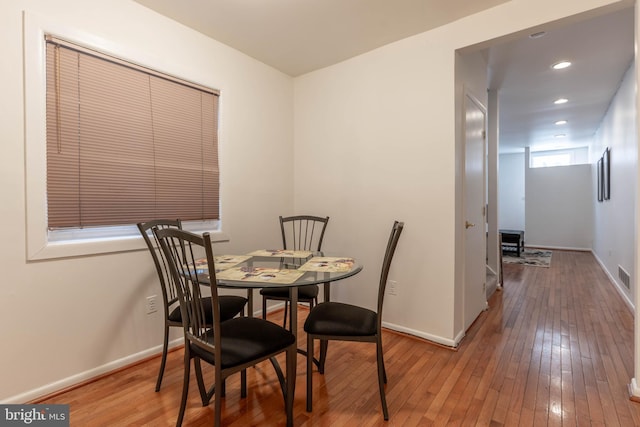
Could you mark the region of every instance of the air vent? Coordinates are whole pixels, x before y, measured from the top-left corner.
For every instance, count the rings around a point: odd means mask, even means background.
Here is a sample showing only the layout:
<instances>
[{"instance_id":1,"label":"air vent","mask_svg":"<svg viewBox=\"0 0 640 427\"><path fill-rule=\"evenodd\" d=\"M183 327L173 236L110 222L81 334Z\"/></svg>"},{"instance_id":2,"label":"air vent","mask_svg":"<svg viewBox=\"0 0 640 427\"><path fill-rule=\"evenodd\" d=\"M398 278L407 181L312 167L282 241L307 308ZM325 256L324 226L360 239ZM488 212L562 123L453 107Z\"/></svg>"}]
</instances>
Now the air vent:
<instances>
[{"instance_id":1,"label":"air vent","mask_svg":"<svg viewBox=\"0 0 640 427\"><path fill-rule=\"evenodd\" d=\"M619 264L618 267L618 275L623 285L628 289L630 289L630 276L628 272L623 269Z\"/></svg>"}]
</instances>

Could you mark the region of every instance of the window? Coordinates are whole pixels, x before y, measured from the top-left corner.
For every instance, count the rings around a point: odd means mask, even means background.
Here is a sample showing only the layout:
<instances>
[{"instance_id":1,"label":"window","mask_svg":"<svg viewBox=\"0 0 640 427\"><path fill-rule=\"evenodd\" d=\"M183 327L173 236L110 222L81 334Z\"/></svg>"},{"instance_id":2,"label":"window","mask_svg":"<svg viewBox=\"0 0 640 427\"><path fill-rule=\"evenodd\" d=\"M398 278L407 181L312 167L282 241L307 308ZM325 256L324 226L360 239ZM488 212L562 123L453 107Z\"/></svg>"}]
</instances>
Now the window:
<instances>
[{"instance_id":1,"label":"window","mask_svg":"<svg viewBox=\"0 0 640 427\"><path fill-rule=\"evenodd\" d=\"M571 154L566 152L561 153L533 153L531 157L531 168L545 167L562 166L566 166L571 164Z\"/></svg>"},{"instance_id":2,"label":"window","mask_svg":"<svg viewBox=\"0 0 640 427\"><path fill-rule=\"evenodd\" d=\"M200 221L219 219L219 179L217 143L218 92L106 55L48 36L46 47L46 177L48 230L126 225L157 218L177 218Z\"/></svg>"},{"instance_id":3,"label":"window","mask_svg":"<svg viewBox=\"0 0 640 427\"><path fill-rule=\"evenodd\" d=\"M49 224L47 157L47 35L54 35L69 49L117 64L146 73L151 76L214 95L214 109L210 117L214 121L213 140L217 147L218 112L224 108L224 102L212 88L220 84L216 75L202 70L200 59L196 55L191 59L187 57L178 62L123 39L113 39L70 25L58 16L54 18L25 11L23 25L25 112L25 185L26 259L30 261L147 249L133 222L126 225L68 227L52 228ZM217 242L228 241L229 237L222 229L222 219L183 221L184 228L197 233L210 232L213 240ZM176 156L186 154L186 149L174 146L172 151ZM215 201L213 205L217 208L223 203ZM218 168L216 158L213 168Z\"/></svg>"},{"instance_id":4,"label":"window","mask_svg":"<svg viewBox=\"0 0 640 427\"><path fill-rule=\"evenodd\" d=\"M549 150L532 152L530 154L530 168L565 166L588 163L588 147L578 147L579 148Z\"/></svg>"}]
</instances>

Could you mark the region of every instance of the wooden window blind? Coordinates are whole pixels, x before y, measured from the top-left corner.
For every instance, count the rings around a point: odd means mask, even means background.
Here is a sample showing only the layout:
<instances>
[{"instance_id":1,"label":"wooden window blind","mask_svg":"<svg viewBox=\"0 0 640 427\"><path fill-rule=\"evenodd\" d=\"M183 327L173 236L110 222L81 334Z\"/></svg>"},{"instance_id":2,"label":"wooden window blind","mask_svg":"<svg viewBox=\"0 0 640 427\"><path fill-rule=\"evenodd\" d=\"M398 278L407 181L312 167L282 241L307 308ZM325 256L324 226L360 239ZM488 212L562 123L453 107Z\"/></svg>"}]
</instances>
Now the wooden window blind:
<instances>
[{"instance_id":1,"label":"wooden window blind","mask_svg":"<svg viewBox=\"0 0 640 427\"><path fill-rule=\"evenodd\" d=\"M131 224L158 218L179 218L183 220L219 220L219 182L217 130L218 124L218 92L82 48L48 37L46 45L47 83L46 105L47 151L47 205L49 229L88 227Z\"/></svg>"}]
</instances>

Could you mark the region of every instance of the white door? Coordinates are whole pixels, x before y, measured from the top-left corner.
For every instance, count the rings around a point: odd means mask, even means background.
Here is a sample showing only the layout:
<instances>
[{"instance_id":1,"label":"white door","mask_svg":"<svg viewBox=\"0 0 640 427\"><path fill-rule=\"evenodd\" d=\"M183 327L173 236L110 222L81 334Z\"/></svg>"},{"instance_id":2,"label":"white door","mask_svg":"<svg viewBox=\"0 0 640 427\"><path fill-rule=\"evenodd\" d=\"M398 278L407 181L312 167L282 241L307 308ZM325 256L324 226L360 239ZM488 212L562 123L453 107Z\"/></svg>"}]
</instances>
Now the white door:
<instances>
[{"instance_id":1,"label":"white door","mask_svg":"<svg viewBox=\"0 0 640 427\"><path fill-rule=\"evenodd\" d=\"M464 210L465 214L464 235L465 246L464 315L464 325L466 330L487 306L485 286L486 280L486 247L485 212L485 111L474 99L466 94L465 99L465 147Z\"/></svg>"}]
</instances>

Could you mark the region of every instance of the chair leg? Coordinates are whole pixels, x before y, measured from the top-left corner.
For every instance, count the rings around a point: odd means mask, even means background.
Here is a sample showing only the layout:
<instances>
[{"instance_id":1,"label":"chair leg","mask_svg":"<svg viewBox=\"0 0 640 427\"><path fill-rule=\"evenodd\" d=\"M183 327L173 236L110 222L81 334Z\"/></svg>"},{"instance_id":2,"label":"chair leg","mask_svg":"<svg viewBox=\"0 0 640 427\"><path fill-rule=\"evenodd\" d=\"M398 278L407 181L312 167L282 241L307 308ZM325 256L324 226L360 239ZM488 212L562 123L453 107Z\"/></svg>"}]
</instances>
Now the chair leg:
<instances>
[{"instance_id":1,"label":"chair leg","mask_svg":"<svg viewBox=\"0 0 640 427\"><path fill-rule=\"evenodd\" d=\"M286 329L287 318L288 312L289 302L285 300L284 314L283 327L284 328Z\"/></svg>"},{"instance_id":2,"label":"chair leg","mask_svg":"<svg viewBox=\"0 0 640 427\"><path fill-rule=\"evenodd\" d=\"M190 356L189 352L187 348L185 348L184 363L184 368L183 387L180 407L177 421L176 422L176 427L181 427L184 416L188 395L189 384L190 372Z\"/></svg>"},{"instance_id":3,"label":"chair leg","mask_svg":"<svg viewBox=\"0 0 640 427\"><path fill-rule=\"evenodd\" d=\"M384 384L387 384L387 376L384 361L384 357L382 357L382 364L383 378Z\"/></svg>"},{"instance_id":4,"label":"chair leg","mask_svg":"<svg viewBox=\"0 0 640 427\"><path fill-rule=\"evenodd\" d=\"M195 373L198 386L202 402L203 407L209 405L210 398L205 387L204 381L202 373L201 363L200 359L196 357L194 360ZM211 390L213 395L215 383Z\"/></svg>"},{"instance_id":5,"label":"chair leg","mask_svg":"<svg viewBox=\"0 0 640 427\"><path fill-rule=\"evenodd\" d=\"M160 390L166 363L168 349L169 327L165 322L163 350L160 367L157 380L155 391L158 392Z\"/></svg>"},{"instance_id":6,"label":"chair leg","mask_svg":"<svg viewBox=\"0 0 640 427\"><path fill-rule=\"evenodd\" d=\"M318 369L320 373L320 374L324 374L326 358L328 346L328 340L325 340L321 339L320 342L320 348L319 365Z\"/></svg>"},{"instance_id":7,"label":"chair leg","mask_svg":"<svg viewBox=\"0 0 640 427\"><path fill-rule=\"evenodd\" d=\"M287 390L286 394L285 405L287 420L287 427L293 427L293 411L295 392L296 375L297 355L297 347L294 345L287 350L286 359L286 368L287 372L286 376Z\"/></svg>"},{"instance_id":8,"label":"chair leg","mask_svg":"<svg viewBox=\"0 0 640 427\"><path fill-rule=\"evenodd\" d=\"M272 357L269 359L275 371L279 381L282 394L286 404L286 379L284 375L276 358L277 357Z\"/></svg>"},{"instance_id":9,"label":"chair leg","mask_svg":"<svg viewBox=\"0 0 640 427\"><path fill-rule=\"evenodd\" d=\"M246 369L243 369L241 372L241 398L246 398L247 396L247 384Z\"/></svg>"},{"instance_id":10,"label":"chair leg","mask_svg":"<svg viewBox=\"0 0 640 427\"><path fill-rule=\"evenodd\" d=\"M221 409L222 399L220 395L216 395L214 399L214 427L221 427ZM215 369L215 384L223 384L224 380L222 379L222 375L219 367L216 364Z\"/></svg>"},{"instance_id":11,"label":"chair leg","mask_svg":"<svg viewBox=\"0 0 640 427\"><path fill-rule=\"evenodd\" d=\"M386 400L384 387L384 383L386 383L385 377L386 377L382 352L381 339L379 336L376 344L378 379L380 396L384 419L387 422L389 418Z\"/></svg>"},{"instance_id":12,"label":"chair leg","mask_svg":"<svg viewBox=\"0 0 640 427\"><path fill-rule=\"evenodd\" d=\"M266 296L262 296L262 319L266 320L267 312L267 300Z\"/></svg>"},{"instance_id":13,"label":"chair leg","mask_svg":"<svg viewBox=\"0 0 640 427\"><path fill-rule=\"evenodd\" d=\"M307 352L306 357L307 361L306 386L306 411L311 412L312 410L312 380L313 358L314 351L313 346L313 336L307 333Z\"/></svg>"}]
</instances>

